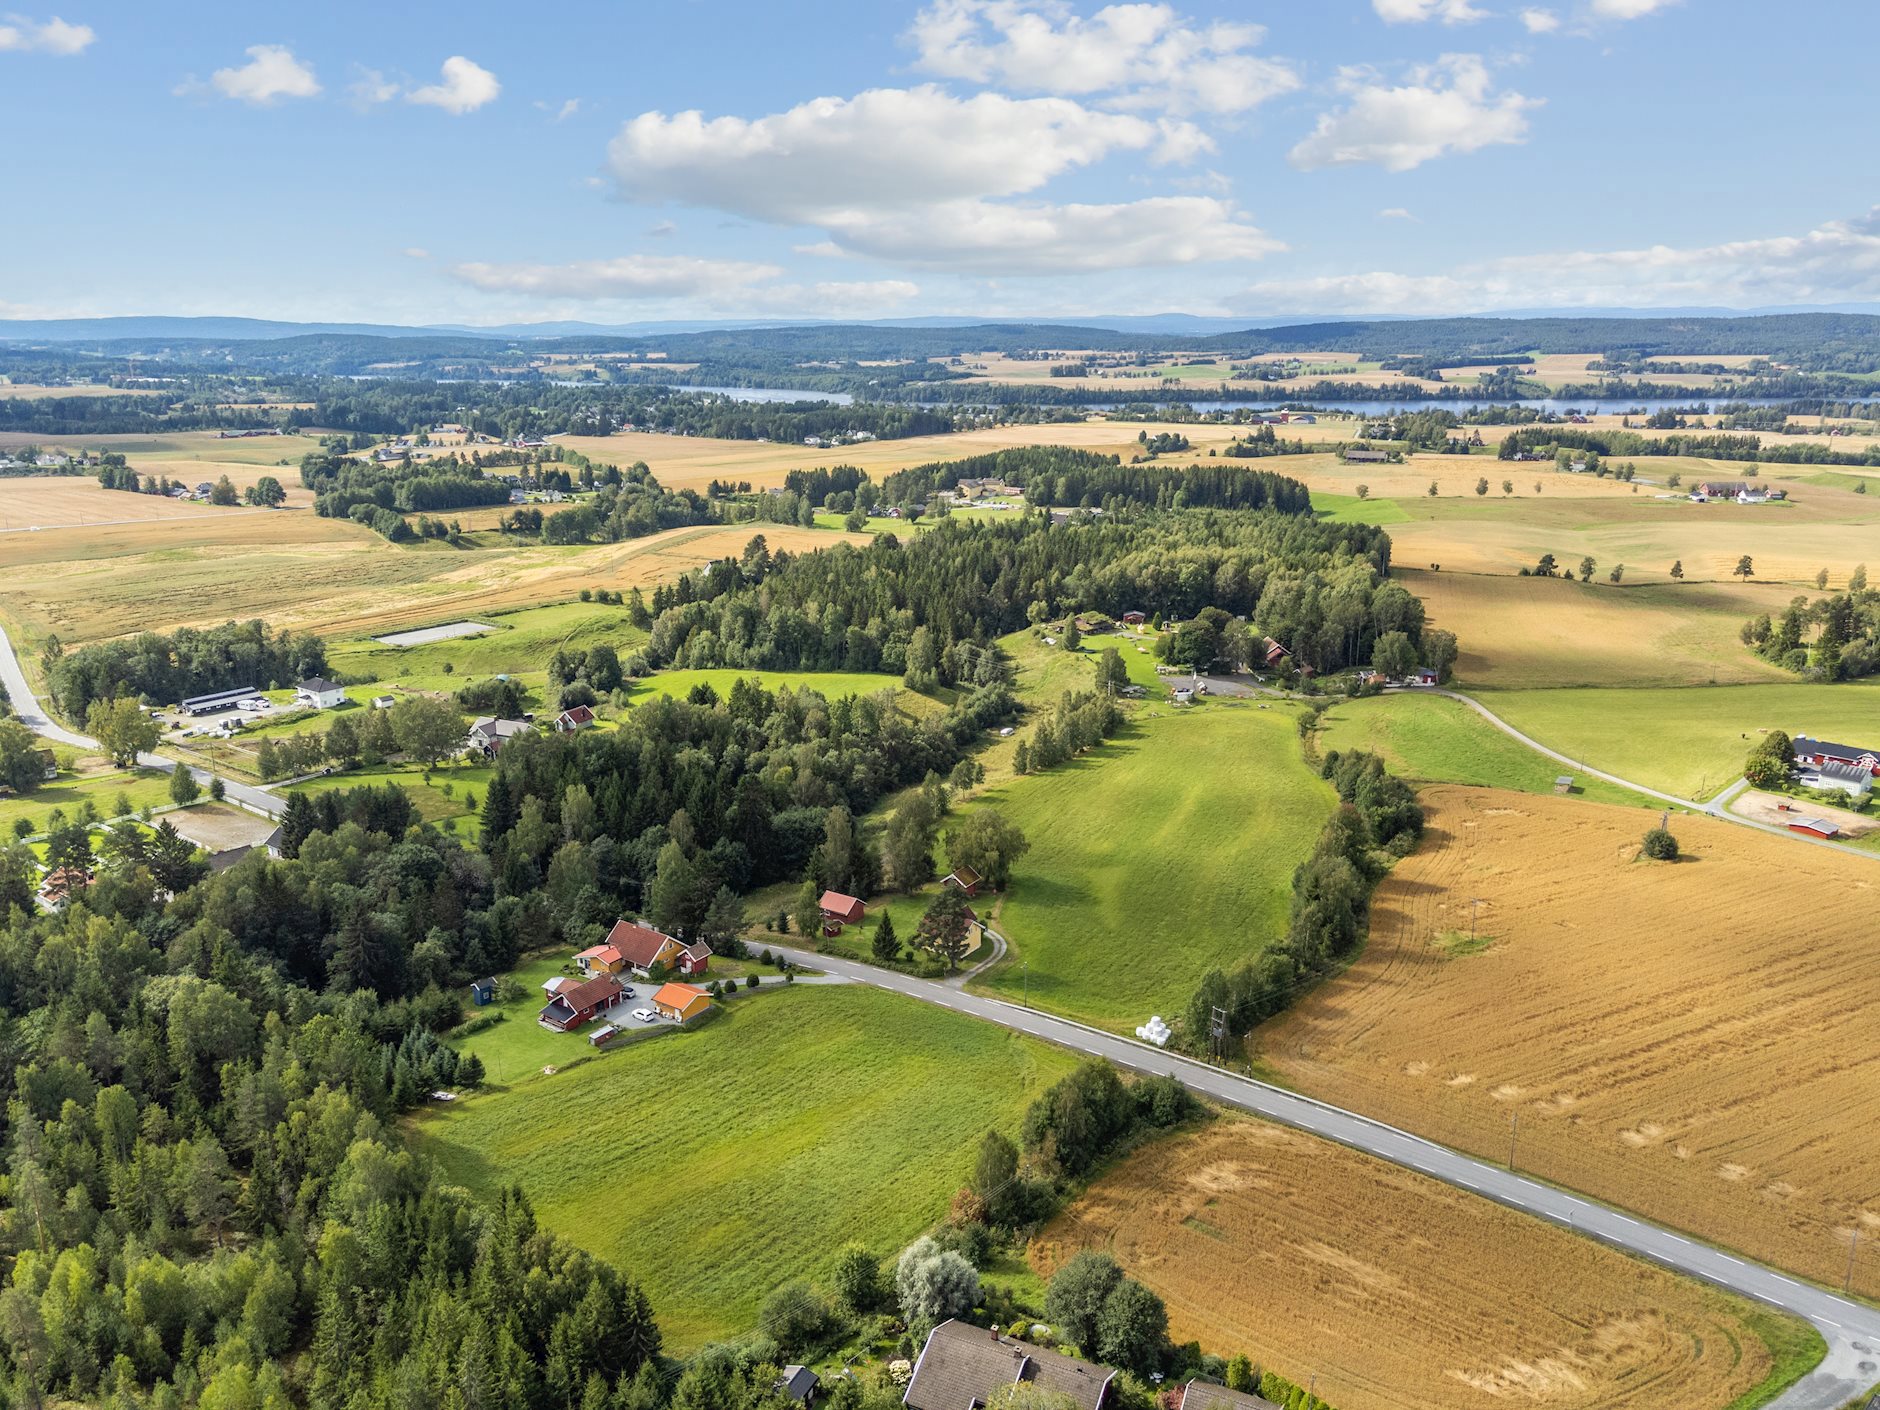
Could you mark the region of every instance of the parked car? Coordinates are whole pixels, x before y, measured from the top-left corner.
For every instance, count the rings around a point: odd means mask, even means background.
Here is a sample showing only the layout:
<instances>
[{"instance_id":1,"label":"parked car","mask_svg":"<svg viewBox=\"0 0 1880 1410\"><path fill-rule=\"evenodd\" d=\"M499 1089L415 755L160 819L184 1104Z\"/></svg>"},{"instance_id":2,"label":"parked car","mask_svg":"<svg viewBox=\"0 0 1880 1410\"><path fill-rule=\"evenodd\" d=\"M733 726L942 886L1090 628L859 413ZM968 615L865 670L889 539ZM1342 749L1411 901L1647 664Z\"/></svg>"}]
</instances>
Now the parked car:
<instances>
[{"instance_id":1,"label":"parked car","mask_svg":"<svg viewBox=\"0 0 1880 1410\"><path fill-rule=\"evenodd\" d=\"M642 1022L652 1022L656 1016L650 1008L641 1007L632 1011L632 1018Z\"/></svg>"}]
</instances>

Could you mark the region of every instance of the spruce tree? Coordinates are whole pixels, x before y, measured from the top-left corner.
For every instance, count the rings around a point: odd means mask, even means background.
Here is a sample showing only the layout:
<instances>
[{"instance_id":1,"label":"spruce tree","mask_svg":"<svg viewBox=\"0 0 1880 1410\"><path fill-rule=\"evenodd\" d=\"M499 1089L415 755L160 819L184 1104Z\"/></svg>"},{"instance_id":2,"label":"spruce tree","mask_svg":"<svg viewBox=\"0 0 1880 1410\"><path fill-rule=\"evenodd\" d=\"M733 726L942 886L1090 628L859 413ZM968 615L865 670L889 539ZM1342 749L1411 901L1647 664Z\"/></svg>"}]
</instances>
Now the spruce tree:
<instances>
[{"instance_id":1,"label":"spruce tree","mask_svg":"<svg viewBox=\"0 0 1880 1410\"><path fill-rule=\"evenodd\" d=\"M883 963L893 963L901 958L901 945L895 930L892 915L884 912L876 928L872 943L872 952L876 960Z\"/></svg>"}]
</instances>

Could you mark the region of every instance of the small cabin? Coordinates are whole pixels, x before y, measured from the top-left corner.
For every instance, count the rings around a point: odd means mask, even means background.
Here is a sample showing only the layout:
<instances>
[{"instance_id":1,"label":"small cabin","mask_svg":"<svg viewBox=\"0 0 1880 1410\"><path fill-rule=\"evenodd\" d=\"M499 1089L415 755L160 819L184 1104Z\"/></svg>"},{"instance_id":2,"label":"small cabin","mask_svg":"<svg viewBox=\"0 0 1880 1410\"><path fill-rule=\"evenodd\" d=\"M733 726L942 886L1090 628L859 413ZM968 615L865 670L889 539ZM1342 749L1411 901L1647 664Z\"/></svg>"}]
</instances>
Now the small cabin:
<instances>
[{"instance_id":1,"label":"small cabin","mask_svg":"<svg viewBox=\"0 0 1880 1410\"><path fill-rule=\"evenodd\" d=\"M497 981L493 976L472 981L470 986L473 1002L477 1007L486 1006L496 999Z\"/></svg>"}]
</instances>

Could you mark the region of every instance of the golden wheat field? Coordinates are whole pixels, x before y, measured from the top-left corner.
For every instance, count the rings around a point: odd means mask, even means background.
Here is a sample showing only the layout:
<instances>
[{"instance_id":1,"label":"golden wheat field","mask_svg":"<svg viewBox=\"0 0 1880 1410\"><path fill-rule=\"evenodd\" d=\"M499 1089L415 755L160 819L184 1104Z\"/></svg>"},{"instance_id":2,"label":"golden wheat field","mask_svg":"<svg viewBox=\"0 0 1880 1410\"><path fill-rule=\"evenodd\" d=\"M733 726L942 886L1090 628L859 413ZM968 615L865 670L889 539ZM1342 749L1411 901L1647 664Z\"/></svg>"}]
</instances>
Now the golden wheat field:
<instances>
[{"instance_id":1,"label":"golden wheat field","mask_svg":"<svg viewBox=\"0 0 1880 1410\"><path fill-rule=\"evenodd\" d=\"M1855 1290L1880 1295L1880 1165L1872 1122L1880 1075L1880 979L1874 915L1880 898L1880 862L1700 816L1672 821L1686 856L1675 863L1638 861L1639 813L1565 798L1443 786L1424 790L1430 825L1424 844L1379 886L1368 945L1354 965L1255 1036L1260 1053L1282 1080L1302 1091L1499 1161L1516 1135L1519 1168L1838 1287L1856 1228L1866 1255L1854 1267Z\"/></svg>"},{"instance_id":2,"label":"golden wheat field","mask_svg":"<svg viewBox=\"0 0 1880 1410\"><path fill-rule=\"evenodd\" d=\"M1461 651L1455 673L1466 686L1506 689L1596 685L1636 686L1790 681L1793 676L1761 660L1741 644L1738 634L1743 621L1757 613L1783 610L1794 590L1774 585L1732 586L1716 582L1615 587L1598 579L1586 585L1561 579L1451 572L1446 564L1442 572L1399 567L1393 574L1424 603L1430 624L1456 633Z\"/></svg>"},{"instance_id":3,"label":"golden wheat field","mask_svg":"<svg viewBox=\"0 0 1880 1410\"><path fill-rule=\"evenodd\" d=\"M173 500L163 496L107 490L90 477L62 476L0 477L0 531L30 532L84 525L102 528L102 526L273 513L210 505L200 502ZM0 560L4 560L5 550L0 547Z\"/></svg>"},{"instance_id":4,"label":"golden wheat field","mask_svg":"<svg viewBox=\"0 0 1880 1410\"><path fill-rule=\"evenodd\" d=\"M1539 1220L1336 1144L1268 1123L1229 1118L1139 1151L1100 1178L1030 1244L1031 1260L1046 1274L1082 1247L1104 1249L1167 1302L1172 1337L1227 1355L1240 1351L1302 1384L1316 1374L1318 1395L1344 1410L1488 1410L1517 1404L1561 1410L1715 1410L1765 1379L1773 1362L1746 1305Z\"/></svg>"},{"instance_id":5,"label":"golden wheat field","mask_svg":"<svg viewBox=\"0 0 1880 1410\"><path fill-rule=\"evenodd\" d=\"M800 551L829 546L852 536L769 524L683 528L623 543L582 547L529 546L455 549L441 543L396 547L361 525L300 512L206 522L156 523L0 536L0 616L30 644L53 632L71 644L139 631L263 616L272 624L334 632L415 624L456 612L492 611L561 600L583 587L621 589L667 581L716 558L737 553L760 528L773 547Z\"/></svg>"}]
</instances>

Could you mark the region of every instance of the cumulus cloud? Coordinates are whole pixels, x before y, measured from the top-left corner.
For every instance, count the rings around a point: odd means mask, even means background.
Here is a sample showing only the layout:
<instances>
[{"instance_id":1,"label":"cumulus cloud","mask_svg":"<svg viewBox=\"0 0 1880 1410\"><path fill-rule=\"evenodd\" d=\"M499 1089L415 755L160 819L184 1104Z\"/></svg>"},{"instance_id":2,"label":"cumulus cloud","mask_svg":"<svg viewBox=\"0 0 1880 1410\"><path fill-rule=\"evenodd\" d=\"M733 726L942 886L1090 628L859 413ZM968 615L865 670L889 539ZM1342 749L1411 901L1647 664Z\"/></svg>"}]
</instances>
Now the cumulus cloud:
<instances>
[{"instance_id":1,"label":"cumulus cloud","mask_svg":"<svg viewBox=\"0 0 1880 1410\"><path fill-rule=\"evenodd\" d=\"M1314 131L1292 149L1288 160L1304 171L1339 165L1374 164L1399 173L1446 154L1472 152L1491 145L1523 142L1528 132L1527 111L1540 103L1513 91L1493 92L1487 65L1478 54L1448 54L1433 64L1412 69L1407 83L1391 86L1370 69L1348 68L1340 73L1339 87L1349 100L1344 107L1321 115Z\"/></svg>"},{"instance_id":2,"label":"cumulus cloud","mask_svg":"<svg viewBox=\"0 0 1880 1410\"><path fill-rule=\"evenodd\" d=\"M244 51L248 59L246 64L215 70L206 86L191 75L172 91L179 95L214 93L226 98L259 106L270 106L283 99L315 98L322 90L311 65L299 60L286 45L261 44L249 47Z\"/></svg>"},{"instance_id":3,"label":"cumulus cloud","mask_svg":"<svg viewBox=\"0 0 1880 1410\"><path fill-rule=\"evenodd\" d=\"M1420 223L1408 208L1398 207L1384 208L1378 212L1378 217L1382 219L1392 219Z\"/></svg>"},{"instance_id":4,"label":"cumulus cloud","mask_svg":"<svg viewBox=\"0 0 1880 1410\"><path fill-rule=\"evenodd\" d=\"M464 115L495 100L501 92L501 86L495 75L464 56L456 55L446 59L441 68L441 82L413 89L405 94L406 102L437 107L454 115Z\"/></svg>"},{"instance_id":5,"label":"cumulus cloud","mask_svg":"<svg viewBox=\"0 0 1880 1410\"><path fill-rule=\"evenodd\" d=\"M1606 19L1630 20L1642 17L1675 4L1678 0L1591 0L1590 9L1595 16Z\"/></svg>"},{"instance_id":6,"label":"cumulus cloud","mask_svg":"<svg viewBox=\"0 0 1880 1410\"><path fill-rule=\"evenodd\" d=\"M56 16L41 22L10 15L0 22L0 52L37 52L69 57L80 53L95 41L95 32L87 25L69 23Z\"/></svg>"},{"instance_id":7,"label":"cumulus cloud","mask_svg":"<svg viewBox=\"0 0 1880 1410\"><path fill-rule=\"evenodd\" d=\"M1208 136L1184 121L1102 111L1059 97L1021 99L990 92L962 98L930 85L811 100L786 112L756 119L648 112L626 123L609 148L611 170L622 195L639 202L674 201L769 223L820 228L842 252L986 272L1111 268L1257 257L1278 246L1221 199L1168 196L1106 206L1016 202L1062 175L1124 152L1165 163L1184 161L1213 148Z\"/></svg>"},{"instance_id":8,"label":"cumulus cloud","mask_svg":"<svg viewBox=\"0 0 1880 1410\"><path fill-rule=\"evenodd\" d=\"M526 296L534 299L643 301L673 299L750 311L819 311L831 313L869 312L893 307L917 296L919 287L905 280L833 281L805 285L776 282L784 271L770 263L692 257L636 254L621 257L554 264L470 262L453 266L451 276L482 292Z\"/></svg>"},{"instance_id":9,"label":"cumulus cloud","mask_svg":"<svg viewBox=\"0 0 1880 1410\"><path fill-rule=\"evenodd\" d=\"M429 260L431 251L423 247L411 246L403 249L402 253L405 257L417 260Z\"/></svg>"},{"instance_id":10,"label":"cumulus cloud","mask_svg":"<svg viewBox=\"0 0 1880 1410\"><path fill-rule=\"evenodd\" d=\"M1237 312L1307 311L1330 313L1439 313L1517 307L1679 306L1697 303L1740 308L1880 301L1880 206L1859 217L1825 223L1799 235L1767 237L1692 247L1656 246L1626 250L1556 252L1506 257L1464 266L1446 274L1414 275L1382 271L1255 283L1228 301Z\"/></svg>"},{"instance_id":11,"label":"cumulus cloud","mask_svg":"<svg viewBox=\"0 0 1880 1410\"><path fill-rule=\"evenodd\" d=\"M1240 113L1299 87L1299 76L1291 64L1249 52L1265 38L1262 26L1222 21L1200 24L1164 3L1112 4L1083 19L1060 0L933 0L917 16L908 32L920 69L937 75L1019 91L1083 97L1105 96L1111 107L1221 113Z\"/></svg>"},{"instance_id":12,"label":"cumulus cloud","mask_svg":"<svg viewBox=\"0 0 1880 1410\"><path fill-rule=\"evenodd\" d=\"M1474 7L1466 0L1372 0L1374 10L1386 23L1418 23L1436 19L1446 24L1455 24L1473 22L1489 17L1489 12Z\"/></svg>"},{"instance_id":13,"label":"cumulus cloud","mask_svg":"<svg viewBox=\"0 0 1880 1410\"><path fill-rule=\"evenodd\" d=\"M1555 12L1540 8L1527 8L1520 12L1521 21L1530 34L1543 34L1552 33L1560 29L1561 20Z\"/></svg>"}]
</instances>

